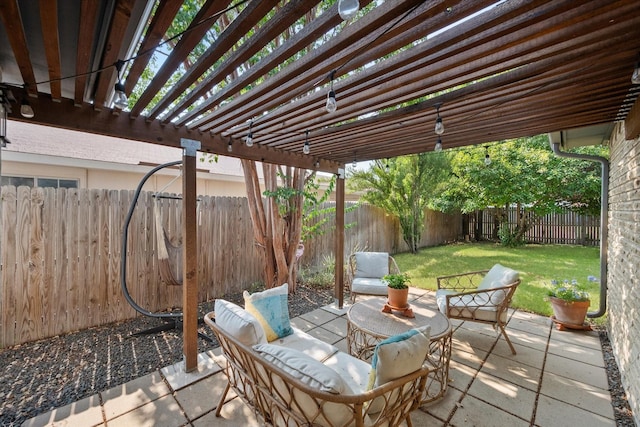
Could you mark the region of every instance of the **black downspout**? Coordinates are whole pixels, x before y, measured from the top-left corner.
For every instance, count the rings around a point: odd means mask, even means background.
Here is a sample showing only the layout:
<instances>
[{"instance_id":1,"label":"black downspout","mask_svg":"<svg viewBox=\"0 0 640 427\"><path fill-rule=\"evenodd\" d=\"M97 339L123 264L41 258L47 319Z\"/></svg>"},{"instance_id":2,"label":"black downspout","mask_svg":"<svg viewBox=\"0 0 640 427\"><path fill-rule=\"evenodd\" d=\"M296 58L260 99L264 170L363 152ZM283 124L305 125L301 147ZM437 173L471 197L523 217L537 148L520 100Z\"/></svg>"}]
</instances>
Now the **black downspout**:
<instances>
[{"instance_id":1,"label":"black downspout","mask_svg":"<svg viewBox=\"0 0 640 427\"><path fill-rule=\"evenodd\" d=\"M609 162L606 158L599 156L569 153L560 151L560 142L554 142L549 134L549 140L551 148L554 154L560 157L571 158L600 162L602 166L601 175L601 203L600 226L601 233L600 244L600 304L598 312L590 312L586 314L590 318L602 317L606 311L607 285L608 255L608 201L609 179ZM560 131L561 142L564 134Z\"/></svg>"}]
</instances>

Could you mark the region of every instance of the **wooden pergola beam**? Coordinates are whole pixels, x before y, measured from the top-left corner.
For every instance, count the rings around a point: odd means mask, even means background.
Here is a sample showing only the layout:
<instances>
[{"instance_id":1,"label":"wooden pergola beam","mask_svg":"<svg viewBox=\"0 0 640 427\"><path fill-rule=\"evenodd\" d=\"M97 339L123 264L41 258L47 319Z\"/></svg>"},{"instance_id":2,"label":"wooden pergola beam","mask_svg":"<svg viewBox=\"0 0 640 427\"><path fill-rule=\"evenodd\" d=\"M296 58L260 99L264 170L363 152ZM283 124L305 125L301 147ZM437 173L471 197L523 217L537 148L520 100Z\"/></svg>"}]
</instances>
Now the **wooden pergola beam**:
<instances>
[{"instance_id":1,"label":"wooden pergola beam","mask_svg":"<svg viewBox=\"0 0 640 427\"><path fill-rule=\"evenodd\" d=\"M33 119L26 120L20 116L18 109L14 109L8 117L15 120L122 138L173 147L180 148L179 142L182 138L199 140L202 144L202 152L277 164L285 164L312 170L319 170L335 174L340 164L322 158L284 151L256 144L252 147L248 147L240 140L232 140L233 152L227 151L229 139L207 133L171 125L163 125L157 120L147 122L144 117L133 118L129 113L108 109L96 110L88 103L76 108L72 100L64 100L54 103L48 96L40 94L39 98L31 98L30 103L36 113ZM14 88L15 97L25 96L22 88Z\"/></svg>"}]
</instances>

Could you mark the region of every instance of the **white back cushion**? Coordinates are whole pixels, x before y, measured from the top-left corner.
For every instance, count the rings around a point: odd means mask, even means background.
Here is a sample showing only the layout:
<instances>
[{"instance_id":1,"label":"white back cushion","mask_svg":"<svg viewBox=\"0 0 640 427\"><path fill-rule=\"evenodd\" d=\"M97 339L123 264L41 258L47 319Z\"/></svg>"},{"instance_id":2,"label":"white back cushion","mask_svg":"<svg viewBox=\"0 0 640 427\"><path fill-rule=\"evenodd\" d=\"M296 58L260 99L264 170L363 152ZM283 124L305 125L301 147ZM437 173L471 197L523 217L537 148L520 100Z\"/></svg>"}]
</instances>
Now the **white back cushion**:
<instances>
[{"instance_id":1,"label":"white back cushion","mask_svg":"<svg viewBox=\"0 0 640 427\"><path fill-rule=\"evenodd\" d=\"M352 393L349 387L337 372L299 351L277 345L269 344L258 344L252 348L267 360L308 385L323 392L328 392L333 394Z\"/></svg>"},{"instance_id":2,"label":"white back cushion","mask_svg":"<svg viewBox=\"0 0 640 427\"><path fill-rule=\"evenodd\" d=\"M355 252L356 268L354 273L354 277L358 278L362 277L367 278L381 278L389 273L389 257L388 253L378 252Z\"/></svg>"},{"instance_id":3,"label":"white back cushion","mask_svg":"<svg viewBox=\"0 0 640 427\"><path fill-rule=\"evenodd\" d=\"M499 264L495 264L485 276L477 288L479 290L492 289L502 287L511 284L519 278L519 273L512 269L503 266Z\"/></svg>"},{"instance_id":4,"label":"white back cushion","mask_svg":"<svg viewBox=\"0 0 640 427\"><path fill-rule=\"evenodd\" d=\"M267 342L265 333L261 325L255 317L237 305L228 301L221 299L216 299L214 306L216 324L222 329L230 335L234 337L247 346L252 346L256 344Z\"/></svg>"}]
</instances>

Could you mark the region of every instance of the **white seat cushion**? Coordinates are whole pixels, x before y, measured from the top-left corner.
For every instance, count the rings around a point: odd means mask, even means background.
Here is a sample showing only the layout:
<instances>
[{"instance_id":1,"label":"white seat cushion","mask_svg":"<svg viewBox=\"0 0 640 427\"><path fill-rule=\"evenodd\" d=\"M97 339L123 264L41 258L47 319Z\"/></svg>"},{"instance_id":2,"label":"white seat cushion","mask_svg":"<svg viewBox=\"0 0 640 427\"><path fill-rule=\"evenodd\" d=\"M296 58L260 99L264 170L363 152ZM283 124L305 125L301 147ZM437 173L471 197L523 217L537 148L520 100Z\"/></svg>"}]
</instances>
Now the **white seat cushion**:
<instances>
[{"instance_id":1,"label":"white seat cushion","mask_svg":"<svg viewBox=\"0 0 640 427\"><path fill-rule=\"evenodd\" d=\"M332 368L334 371L338 372L348 385L354 394L359 394L366 391L369 378L369 374L371 370L371 366L367 363L348 354L343 352L337 352L324 362L325 366Z\"/></svg>"},{"instance_id":2,"label":"white seat cushion","mask_svg":"<svg viewBox=\"0 0 640 427\"><path fill-rule=\"evenodd\" d=\"M380 279L374 278L354 278L351 285L351 292L356 293L372 295L378 295L387 296L388 292L388 288L386 284Z\"/></svg>"},{"instance_id":3,"label":"white seat cushion","mask_svg":"<svg viewBox=\"0 0 640 427\"><path fill-rule=\"evenodd\" d=\"M264 358L306 384L318 390L334 394L354 394L349 385L345 380L349 376L339 373L330 367L313 359L301 352L277 345L267 344L260 344L253 347ZM292 410L301 413L310 420L310 424L315 426L330 427L348 425L353 419L353 413L349 407L340 403L330 402L324 402L322 411L318 411L318 401L307 394L301 393L296 387L292 390L294 397L290 393L290 386L282 381L281 377L275 376L273 380L275 393L285 402L291 402ZM281 418L282 412L274 411L273 425L289 425L288 420ZM260 366L257 373L264 378L269 378Z\"/></svg>"},{"instance_id":4,"label":"white seat cushion","mask_svg":"<svg viewBox=\"0 0 640 427\"><path fill-rule=\"evenodd\" d=\"M292 326L293 333L292 334L274 341L271 343L302 352L317 361L324 362L340 350L336 347L316 338L307 333Z\"/></svg>"},{"instance_id":5,"label":"white seat cushion","mask_svg":"<svg viewBox=\"0 0 640 427\"><path fill-rule=\"evenodd\" d=\"M451 298L450 316L494 322L497 321L497 309L496 305L482 306L487 303L487 295L476 294L474 295L464 295L460 298ZM458 292L446 289L440 289L436 291L436 301L439 309L443 314L447 315L447 295L454 295ZM507 312L505 309L500 316L500 321L505 322L507 319ZM491 291L494 293L504 291Z\"/></svg>"}]
</instances>

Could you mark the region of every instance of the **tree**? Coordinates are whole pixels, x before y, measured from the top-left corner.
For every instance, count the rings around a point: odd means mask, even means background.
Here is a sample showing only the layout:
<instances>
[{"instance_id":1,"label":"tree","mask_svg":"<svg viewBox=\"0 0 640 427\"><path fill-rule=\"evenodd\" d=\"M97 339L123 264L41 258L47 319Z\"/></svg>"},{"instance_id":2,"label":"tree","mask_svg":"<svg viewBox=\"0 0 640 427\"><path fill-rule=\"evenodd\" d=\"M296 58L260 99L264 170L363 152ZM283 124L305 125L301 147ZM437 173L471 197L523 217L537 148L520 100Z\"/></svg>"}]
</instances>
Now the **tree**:
<instances>
[{"instance_id":1,"label":"tree","mask_svg":"<svg viewBox=\"0 0 640 427\"><path fill-rule=\"evenodd\" d=\"M286 282L289 286L289 292L294 293L296 289L297 273L296 251L301 240L304 220L303 215L305 208L305 188L315 177L315 172L309 172L305 169L289 167L284 168L273 164L262 163L265 186L265 192L261 193L255 161L242 159L249 207L256 244L261 248L264 259L265 270L264 275L265 286L269 288ZM266 203L263 203L263 193L266 197Z\"/></svg>"},{"instance_id":2,"label":"tree","mask_svg":"<svg viewBox=\"0 0 640 427\"><path fill-rule=\"evenodd\" d=\"M506 221L500 219L496 232L504 243L519 244L523 242L524 235L536 216L568 208L581 213L598 214L600 207L600 167L597 163L557 157L551 151L546 134L533 137L511 140L482 147L472 147L456 150L451 162L453 172L446 189L433 204L440 209L460 209L464 214L492 206L505 211L513 206L520 212L518 225L513 229L504 226ZM572 152L608 156L607 147L592 147L582 147ZM491 163L487 165L484 160L486 154L490 155Z\"/></svg>"},{"instance_id":3,"label":"tree","mask_svg":"<svg viewBox=\"0 0 640 427\"><path fill-rule=\"evenodd\" d=\"M363 196L364 200L383 209L390 214L396 215L399 219L403 237L412 253L416 253L424 227L424 213L434 195L443 190L442 186L450 172L447 153L422 153L416 155L406 156L390 159L385 162L379 160L375 161L370 169L365 171L354 171L351 175L349 181L350 188L357 191L366 191Z\"/></svg>"}]
</instances>

